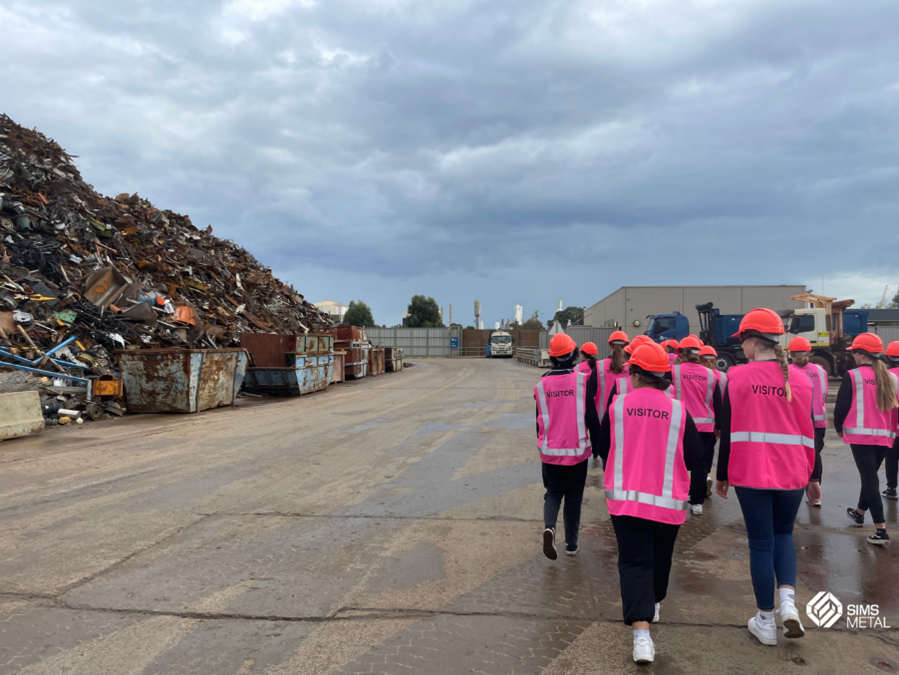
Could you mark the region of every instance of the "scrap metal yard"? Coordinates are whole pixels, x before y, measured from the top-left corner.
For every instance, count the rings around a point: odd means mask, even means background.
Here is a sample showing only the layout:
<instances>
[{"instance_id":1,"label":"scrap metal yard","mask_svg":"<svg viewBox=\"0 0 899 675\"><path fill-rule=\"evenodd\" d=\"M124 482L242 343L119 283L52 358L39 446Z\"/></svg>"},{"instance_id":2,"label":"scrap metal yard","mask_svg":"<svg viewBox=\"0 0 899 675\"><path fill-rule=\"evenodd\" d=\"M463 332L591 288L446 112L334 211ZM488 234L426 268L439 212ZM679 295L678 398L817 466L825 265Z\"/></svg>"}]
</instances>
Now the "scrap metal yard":
<instances>
[{"instance_id":1,"label":"scrap metal yard","mask_svg":"<svg viewBox=\"0 0 899 675\"><path fill-rule=\"evenodd\" d=\"M366 378L329 387L327 393L284 399L239 399L237 405L184 416L141 415L58 429L0 444L0 674L57 675L224 673L267 675L353 673L636 673L628 648L632 631L622 624L615 541L602 493L602 468L590 466L585 495L580 555L551 562L541 552L543 489L535 441L533 388L541 371L515 361L440 358L417 360L401 374ZM677 542L670 592L654 634L660 648L652 673L884 673L899 669L899 592L895 590L896 566L888 551L871 549L857 530L846 527L844 510L857 497L858 481L849 451L829 428L825 447L824 509L800 508L796 533L799 570L797 600L803 607L818 591L830 591L845 604L877 602L888 629L809 628L807 638L761 649L746 632L745 617L754 608L745 531L736 499L713 499L702 517L688 519ZM887 503L887 521L897 522L896 502Z\"/></svg>"}]
</instances>

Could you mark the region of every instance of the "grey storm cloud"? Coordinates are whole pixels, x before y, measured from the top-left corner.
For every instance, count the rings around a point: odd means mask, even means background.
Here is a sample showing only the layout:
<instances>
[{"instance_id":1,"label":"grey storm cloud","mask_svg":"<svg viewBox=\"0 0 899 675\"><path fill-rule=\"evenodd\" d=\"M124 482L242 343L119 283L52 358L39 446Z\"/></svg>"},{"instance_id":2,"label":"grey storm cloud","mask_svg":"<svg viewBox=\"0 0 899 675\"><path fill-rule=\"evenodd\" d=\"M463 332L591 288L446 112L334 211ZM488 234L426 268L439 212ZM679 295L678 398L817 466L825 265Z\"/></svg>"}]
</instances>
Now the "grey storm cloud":
<instances>
[{"instance_id":1,"label":"grey storm cloud","mask_svg":"<svg viewBox=\"0 0 899 675\"><path fill-rule=\"evenodd\" d=\"M590 304L623 283L810 283L824 274L845 280L848 292L874 294L884 283L899 283L899 80L896 63L899 6L891 0L857 2L785 0L514 0L231 0L227 2L7 0L0 9L9 59L0 72L4 111L23 124L39 127L76 155L85 177L106 192L136 191L243 244L298 287L343 299L378 292L375 310L392 311L422 290L468 302L481 280L501 275L518 289L493 291L497 304L525 301L548 309L558 294L585 278L594 284L581 301ZM548 287L540 270L558 269L561 289ZM333 275L332 286L306 278Z\"/></svg>"}]
</instances>

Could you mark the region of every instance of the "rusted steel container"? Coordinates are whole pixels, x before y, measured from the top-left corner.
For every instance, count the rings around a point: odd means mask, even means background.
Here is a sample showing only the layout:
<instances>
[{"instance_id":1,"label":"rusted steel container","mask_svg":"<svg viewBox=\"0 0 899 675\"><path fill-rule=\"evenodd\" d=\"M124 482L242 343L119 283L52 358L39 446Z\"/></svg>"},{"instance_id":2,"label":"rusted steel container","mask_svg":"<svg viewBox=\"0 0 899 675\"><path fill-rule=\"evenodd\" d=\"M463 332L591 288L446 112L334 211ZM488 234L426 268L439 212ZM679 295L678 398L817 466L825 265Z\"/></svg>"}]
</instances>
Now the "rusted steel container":
<instances>
[{"instance_id":1,"label":"rusted steel container","mask_svg":"<svg viewBox=\"0 0 899 675\"><path fill-rule=\"evenodd\" d=\"M292 364L286 367L252 367L247 369L244 379L244 386L248 391L278 396L296 396L324 390L331 382L334 359L334 354L315 356L303 354L287 354L287 360Z\"/></svg>"},{"instance_id":2,"label":"rusted steel container","mask_svg":"<svg viewBox=\"0 0 899 675\"><path fill-rule=\"evenodd\" d=\"M366 340L365 333L365 329L361 327L349 326L338 326L336 330L336 340L339 342L361 342Z\"/></svg>"},{"instance_id":3,"label":"rusted steel container","mask_svg":"<svg viewBox=\"0 0 899 675\"><path fill-rule=\"evenodd\" d=\"M346 351L344 374L345 380L351 380L360 379L368 374L368 347L359 346L357 347L349 347Z\"/></svg>"},{"instance_id":4,"label":"rusted steel container","mask_svg":"<svg viewBox=\"0 0 899 675\"><path fill-rule=\"evenodd\" d=\"M287 365L285 358L285 354L329 354L333 351L334 339L332 335L308 334L288 335L244 333L241 336L241 348L246 349L250 354L253 367L283 367Z\"/></svg>"},{"instance_id":5,"label":"rusted steel container","mask_svg":"<svg viewBox=\"0 0 899 675\"><path fill-rule=\"evenodd\" d=\"M184 349L157 349L153 350L125 350L113 352L121 369L128 411L134 413L193 413L222 406L233 405L244 377L248 361L248 352L243 349L196 350Z\"/></svg>"},{"instance_id":6,"label":"rusted steel container","mask_svg":"<svg viewBox=\"0 0 899 675\"><path fill-rule=\"evenodd\" d=\"M385 352L384 348L376 347L370 347L368 354L369 375L379 375L385 373Z\"/></svg>"},{"instance_id":7,"label":"rusted steel container","mask_svg":"<svg viewBox=\"0 0 899 675\"><path fill-rule=\"evenodd\" d=\"M332 377L331 381L332 383L344 381L344 372L346 357L346 351L336 351L334 354L334 366L332 370Z\"/></svg>"},{"instance_id":8,"label":"rusted steel container","mask_svg":"<svg viewBox=\"0 0 899 675\"><path fill-rule=\"evenodd\" d=\"M385 347L385 368L387 372L402 372L404 368L404 353L403 348L393 347Z\"/></svg>"}]
</instances>

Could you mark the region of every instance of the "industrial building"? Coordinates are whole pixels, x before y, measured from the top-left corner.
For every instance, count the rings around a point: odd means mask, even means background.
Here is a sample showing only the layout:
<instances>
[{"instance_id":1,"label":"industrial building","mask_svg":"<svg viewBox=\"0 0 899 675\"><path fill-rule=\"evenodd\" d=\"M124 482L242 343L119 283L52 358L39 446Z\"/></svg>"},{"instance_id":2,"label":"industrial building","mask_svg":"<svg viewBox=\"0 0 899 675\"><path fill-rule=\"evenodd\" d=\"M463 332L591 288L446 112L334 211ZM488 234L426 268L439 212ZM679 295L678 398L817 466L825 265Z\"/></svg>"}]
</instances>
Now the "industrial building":
<instances>
[{"instance_id":1,"label":"industrial building","mask_svg":"<svg viewBox=\"0 0 899 675\"><path fill-rule=\"evenodd\" d=\"M724 314L742 314L760 306L775 310L803 308L804 304L790 298L807 291L805 285L734 286L624 286L585 310L584 325L596 327L609 327L620 328L632 335L642 333L646 330L648 316L678 312L688 317L691 331L698 334L700 327L696 306L710 302Z\"/></svg>"},{"instance_id":2,"label":"industrial building","mask_svg":"<svg viewBox=\"0 0 899 675\"><path fill-rule=\"evenodd\" d=\"M334 323L341 323L349 307L338 302L327 300L318 303L314 303L315 307L329 315Z\"/></svg>"}]
</instances>

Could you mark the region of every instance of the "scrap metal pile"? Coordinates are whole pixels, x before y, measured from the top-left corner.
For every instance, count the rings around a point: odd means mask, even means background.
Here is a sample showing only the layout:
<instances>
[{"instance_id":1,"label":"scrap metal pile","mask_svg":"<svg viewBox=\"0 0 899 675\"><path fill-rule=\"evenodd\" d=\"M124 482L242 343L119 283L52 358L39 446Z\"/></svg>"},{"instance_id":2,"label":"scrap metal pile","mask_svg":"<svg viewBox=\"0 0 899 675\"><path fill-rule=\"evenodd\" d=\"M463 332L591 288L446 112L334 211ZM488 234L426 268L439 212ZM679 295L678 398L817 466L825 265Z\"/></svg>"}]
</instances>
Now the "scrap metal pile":
<instances>
[{"instance_id":1,"label":"scrap metal pile","mask_svg":"<svg viewBox=\"0 0 899 675\"><path fill-rule=\"evenodd\" d=\"M7 364L57 375L69 385L77 379L114 373L113 350L170 347L217 348L239 346L241 332L302 333L330 328L330 320L292 288L279 281L247 251L232 242L214 237L210 226L200 231L187 216L160 210L137 195L102 196L83 180L70 157L57 143L38 132L21 127L5 115L0 115L0 369Z\"/></svg>"}]
</instances>

